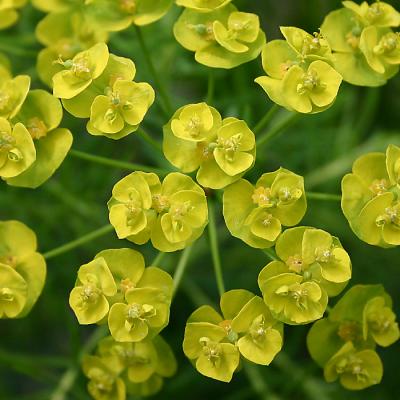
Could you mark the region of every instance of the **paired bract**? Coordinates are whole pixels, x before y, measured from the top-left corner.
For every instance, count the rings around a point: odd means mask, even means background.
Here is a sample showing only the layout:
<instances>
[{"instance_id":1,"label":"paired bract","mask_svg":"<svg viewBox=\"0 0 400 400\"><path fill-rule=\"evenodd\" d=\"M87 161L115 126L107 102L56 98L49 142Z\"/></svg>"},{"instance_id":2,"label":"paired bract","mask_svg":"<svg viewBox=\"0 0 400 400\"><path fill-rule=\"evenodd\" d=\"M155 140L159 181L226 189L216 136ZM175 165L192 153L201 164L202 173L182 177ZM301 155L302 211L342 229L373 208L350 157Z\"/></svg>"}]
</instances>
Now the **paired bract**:
<instances>
[{"instance_id":1,"label":"paired bract","mask_svg":"<svg viewBox=\"0 0 400 400\"><path fill-rule=\"evenodd\" d=\"M37 252L37 241L35 233L25 225L18 221L0 221L0 318L18 318L25 317L30 311L36 302L42 291L46 277L46 263L42 255Z\"/></svg>"},{"instance_id":2,"label":"paired bract","mask_svg":"<svg viewBox=\"0 0 400 400\"><path fill-rule=\"evenodd\" d=\"M242 179L225 188L223 199L223 213L226 224L231 234L239 238L249 245L256 248L265 248L272 247L282 231L282 226L293 226L298 224L304 216L307 206L304 188L304 179L288 170L281 168L277 171L263 174L254 186L246 180Z\"/></svg>"},{"instance_id":3,"label":"paired bract","mask_svg":"<svg viewBox=\"0 0 400 400\"><path fill-rule=\"evenodd\" d=\"M204 190L188 176L178 173L172 173L166 176L162 183L154 173L134 172L124 178L114 186L111 199L108 204L110 221L120 239L127 239L138 244L143 244L150 240L155 248L164 252L170 252L182 249L188 246L201 236L208 221L208 209Z\"/></svg>"},{"instance_id":4,"label":"paired bract","mask_svg":"<svg viewBox=\"0 0 400 400\"><path fill-rule=\"evenodd\" d=\"M391 144L384 153L369 153L362 156L354 162L352 173L345 175L342 181L342 209L354 233L362 240L372 245L383 247L392 247L400 244L400 205L399 201L400 163L400 148Z\"/></svg>"},{"instance_id":5,"label":"paired bract","mask_svg":"<svg viewBox=\"0 0 400 400\"><path fill-rule=\"evenodd\" d=\"M164 126L164 133L163 150L166 157L171 163L183 172L192 172L198 169L197 180L202 186L217 189L222 188L237 180L255 164L255 137L245 121L230 117L222 120L221 116L215 108L209 106L205 103L186 105L176 111L168 124Z\"/></svg>"},{"instance_id":6,"label":"paired bract","mask_svg":"<svg viewBox=\"0 0 400 400\"><path fill-rule=\"evenodd\" d=\"M187 7L183 12L174 26L174 34L177 41L186 49L195 52L196 61L208 67L230 69L254 59L258 57L266 40L265 35L260 26L259 17L255 14L240 12L227 1L189 1L179 1L178 4Z\"/></svg>"},{"instance_id":7,"label":"paired bract","mask_svg":"<svg viewBox=\"0 0 400 400\"><path fill-rule=\"evenodd\" d=\"M281 31L286 40L273 40L265 45L262 52L262 66L267 75L260 77L255 80L275 103L292 111L303 113L316 113L324 111L334 103L342 81L341 75L332 67L333 57L328 42L319 34L312 35L299 28L291 27L281 27Z\"/></svg>"},{"instance_id":8,"label":"paired bract","mask_svg":"<svg viewBox=\"0 0 400 400\"><path fill-rule=\"evenodd\" d=\"M286 230L277 240L275 249L279 260L270 262L259 274L258 282L266 304L275 318L285 323L294 325L299 324L306 324L321 318L326 309L329 297L338 295L344 288L351 277L351 262L348 254L342 247L338 239L320 229L304 227L297 227Z\"/></svg>"},{"instance_id":9,"label":"paired bract","mask_svg":"<svg viewBox=\"0 0 400 400\"><path fill-rule=\"evenodd\" d=\"M70 306L74 311L80 324L107 323L113 338L119 342L138 342L146 338L154 337L168 324L169 316L169 310L172 294L172 279L169 274L155 267L145 268L143 256L138 252L130 249L113 249L100 252L93 261L80 267L76 283L70 294Z\"/></svg>"},{"instance_id":10,"label":"paired bract","mask_svg":"<svg viewBox=\"0 0 400 400\"><path fill-rule=\"evenodd\" d=\"M155 338L133 343L123 343L117 342L111 337L103 338L98 345L96 355L92 356L86 355L83 360L82 367L85 374L89 379L88 391L95 400L124 400L127 394L139 396L150 396L161 390L164 378L170 377L175 374L177 367L176 359L171 349L161 336L156 336Z\"/></svg>"},{"instance_id":11,"label":"paired bract","mask_svg":"<svg viewBox=\"0 0 400 400\"><path fill-rule=\"evenodd\" d=\"M383 374L382 362L375 350L376 345L386 347L391 345L399 339L399 329L395 315L392 310L392 300L380 285L356 285L349 290L330 311L328 317L314 323L307 337L307 345L312 357L324 370L325 378L329 382L339 379L343 386L351 390L360 390L380 382Z\"/></svg>"},{"instance_id":12,"label":"paired bract","mask_svg":"<svg viewBox=\"0 0 400 400\"><path fill-rule=\"evenodd\" d=\"M204 375L220 381L229 382L239 365L239 361L241 356L248 360L260 365L269 365L281 349L283 341L283 326L274 319L261 298L246 290L239 289L229 291L223 294L220 301L222 316L209 306L202 306L192 313L186 324L183 346L184 353L195 365L197 370Z\"/></svg>"},{"instance_id":13,"label":"paired bract","mask_svg":"<svg viewBox=\"0 0 400 400\"><path fill-rule=\"evenodd\" d=\"M354 85L367 86L380 86L384 84L398 72L400 63L400 43L399 34L390 29L400 27L400 13L387 3L379 1L370 5L364 1L360 6L352 1L343 1L344 8L332 12L327 15L321 27L321 32L331 47L334 53L334 68L342 75L344 80Z\"/></svg>"},{"instance_id":14,"label":"paired bract","mask_svg":"<svg viewBox=\"0 0 400 400\"><path fill-rule=\"evenodd\" d=\"M89 49L75 55L73 59L64 61L60 59L59 63L65 68L53 75L53 92L56 97L61 98L65 109L77 118L90 118L87 127L89 133L96 136L101 135L113 139L119 139L137 130L148 110L154 101L155 95L154 91L149 84L132 82L136 73L135 65L131 60L109 54L106 43L99 43Z\"/></svg>"}]
</instances>

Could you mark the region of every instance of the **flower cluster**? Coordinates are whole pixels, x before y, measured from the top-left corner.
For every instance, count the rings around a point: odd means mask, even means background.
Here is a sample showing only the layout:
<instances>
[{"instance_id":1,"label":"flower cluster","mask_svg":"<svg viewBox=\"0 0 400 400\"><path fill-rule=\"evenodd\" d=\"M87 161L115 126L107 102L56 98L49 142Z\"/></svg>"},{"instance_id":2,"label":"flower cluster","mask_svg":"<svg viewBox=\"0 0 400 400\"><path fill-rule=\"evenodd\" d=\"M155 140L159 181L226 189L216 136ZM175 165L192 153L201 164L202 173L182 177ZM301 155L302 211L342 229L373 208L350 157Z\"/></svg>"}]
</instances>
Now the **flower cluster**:
<instances>
[{"instance_id":1,"label":"flower cluster","mask_svg":"<svg viewBox=\"0 0 400 400\"><path fill-rule=\"evenodd\" d=\"M32 230L22 223L18 221L0 221L0 318L20 318L26 316L35 304L43 289L46 276L46 264L42 255L37 252L37 241L36 236Z\"/></svg>"},{"instance_id":2,"label":"flower cluster","mask_svg":"<svg viewBox=\"0 0 400 400\"><path fill-rule=\"evenodd\" d=\"M107 337L101 340L94 356L86 355L83 360L82 367L85 374L89 379L88 390L91 396L96 400L125 400L127 394L138 396L150 396L161 390L164 378L173 376L177 368L176 359L170 347L161 336L157 336L152 339L148 339L138 342L124 343L115 341L112 337Z\"/></svg>"},{"instance_id":3,"label":"flower cluster","mask_svg":"<svg viewBox=\"0 0 400 400\"><path fill-rule=\"evenodd\" d=\"M279 260L270 262L259 274L258 282L266 304L275 318L287 324L306 324L321 318L326 309L329 297L338 295L344 288L351 277L351 262L348 254L342 247L338 239L320 229L304 227L297 227L286 230L277 241L275 249Z\"/></svg>"},{"instance_id":4,"label":"flower cluster","mask_svg":"<svg viewBox=\"0 0 400 400\"><path fill-rule=\"evenodd\" d=\"M108 41L108 32L124 30L133 24L139 26L150 24L162 18L168 11L174 0L60 0L56 1L40 0L32 0L33 5L42 11L49 13L37 24L36 35L37 39L46 47L39 53L37 65L38 72L42 81L51 87L53 75L63 69L56 61L60 58L66 60L72 59L78 53L88 49L97 43Z\"/></svg>"},{"instance_id":5,"label":"flower cluster","mask_svg":"<svg viewBox=\"0 0 400 400\"><path fill-rule=\"evenodd\" d=\"M355 161L353 165L352 173L345 175L342 181L342 210L355 234L362 240L372 245L383 247L392 247L400 244L400 211L399 194L400 172L400 148L391 144L387 149L386 153L369 153L362 156Z\"/></svg>"},{"instance_id":6,"label":"flower cluster","mask_svg":"<svg viewBox=\"0 0 400 400\"><path fill-rule=\"evenodd\" d=\"M274 172L263 174L254 186L246 180L241 179L225 189L223 199L223 213L226 224L231 234L241 239L247 244L256 248L265 248L272 247L282 231L282 226L294 226L300 222L306 212L307 206L304 188L304 178L288 170L281 168Z\"/></svg>"},{"instance_id":7,"label":"flower cluster","mask_svg":"<svg viewBox=\"0 0 400 400\"><path fill-rule=\"evenodd\" d=\"M145 268L144 258L139 252L129 249L111 249L102 251L90 263L80 266L76 283L70 294L70 304L80 324L107 323L112 336L117 342L139 342L145 339L155 337L169 322L169 310L172 294L172 279L169 274L155 267Z\"/></svg>"},{"instance_id":8,"label":"flower cluster","mask_svg":"<svg viewBox=\"0 0 400 400\"><path fill-rule=\"evenodd\" d=\"M154 100L155 94L150 84L133 82L136 72L135 64L130 60L110 54L106 43L99 43L89 49L79 53L71 59L65 60L60 59L59 63L64 68L53 76L53 94L62 100L64 108L74 116L80 118L90 118L87 127L89 133L96 136L101 135L113 139L119 139L137 130Z\"/></svg>"},{"instance_id":9,"label":"flower cluster","mask_svg":"<svg viewBox=\"0 0 400 400\"><path fill-rule=\"evenodd\" d=\"M5 0L0 2L0 30L8 28L15 24L19 17L18 11L17 10L25 6L28 0Z\"/></svg>"},{"instance_id":10,"label":"flower cluster","mask_svg":"<svg viewBox=\"0 0 400 400\"><path fill-rule=\"evenodd\" d=\"M220 301L222 316L210 306L202 306L192 313L186 324L183 348L185 355L195 363L196 368L201 374L214 379L226 382L230 381L234 372L238 368L241 356L254 363L268 366L282 347L283 339L283 325L274 319L262 299L248 291L239 289L229 291L223 294Z\"/></svg>"},{"instance_id":11,"label":"flower cluster","mask_svg":"<svg viewBox=\"0 0 400 400\"><path fill-rule=\"evenodd\" d=\"M186 7L174 26L174 34L177 41L187 50L195 52L196 61L209 67L229 69L250 61L258 57L266 40L265 34L260 27L259 17L255 14L240 12L226 0L209 1L203 0L179 0L177 4Z\"/></svg>"},{"instance_id":12,"label":"flower cluster","mask_svg":"<svg viewBox=\"0 0 400 400\"><path fill-rule=\"evenodd\" d=\"M321 27L322 33L334 52L334 66L347 82L355 85L366 86L381 86L398 72L400 63L400 40L399 33L394 32L391 28L400 27L400 13L390 5L382 1L377 1L370 5L365 1L359 5L352 1L343 1L344 8L332 12L327 15Z\"/></svg>"},{"instance_id":13,"label":"flower cluster","mask_svg":"<svg viewBox=\"0 0 400 400\"><path fill-rule=\"evenodd\" d=\"M61 164L66 156L72 144L73 138L69 129L59 128L63 114L60 101L44 90L30 90L30 78L25 75L12 77L10 72L4 67L0 65L0 177L10 185L34 188L38 187L51 177Z\"/></svg>"},{"instance_id":14,"label":"flower cluster","mask_svg":"<svg viewBox=\"0 0 400 400\"><path fill-rule=\"evenodd\" d=\"M281 27L281 31L286 40L274 40L267 43L264 47L262 53L262 66L267 75L260 77L255 80L263 89L272 101L292 111L303 113L316 113L324 111L334 103L342 81L341 75L331 66L333 58L329 44L320 33L312 35L299 28L291 27Z\"/></svg>"},{"instance_id":15,"label":"flower cluster","mask_svg":"<svg viewBox=\"0 0 400 400\"><path fill-rule=\"evenodd\" d=\"M166 157L172 164L183 172L192 172L198 169L197 180L203 187L218 189L223 188L237 180L255 164L255 136L244 121L232 117L223 119L217 110L204 103L186 105L176 111L172 118L164 128L163 150Z\"/></svg>"},{"instance_id":16,"label":"flower cluster","mask_svg":"<svg viewBox=\"0 0 400 400\"><path fill-rule=\"evenodd\" d=\"M360 390L380 382L383 374L383 369L381 361L375 350L376 345L387 347L399 340L399 328L396 322L396 317L392 310L392 301L381 285L355 285L344 295L330 312L328 317L314 323L307 337L307 346L312 357L324 370L325 379L329 382L339 379L341 384L349 390Z\"/></svg>"},{"instance_id":17,"label":"flower cluster","mask_svg":"<svg viewBox=\"0 0 400 400\"><path fill-rule=\"evenodd\" d=\"M208 209L204 190L188 176L178 173L172 173L166 176L162 183L154 173L134 172L124 178L114 186L111 199L108 204L110 222L114 227L120 239L127 239L138 244L143 244L150 240L155 248L164 252L171 252L185 248L201 236L208 221Z\"/></svg>"}]
</instances>

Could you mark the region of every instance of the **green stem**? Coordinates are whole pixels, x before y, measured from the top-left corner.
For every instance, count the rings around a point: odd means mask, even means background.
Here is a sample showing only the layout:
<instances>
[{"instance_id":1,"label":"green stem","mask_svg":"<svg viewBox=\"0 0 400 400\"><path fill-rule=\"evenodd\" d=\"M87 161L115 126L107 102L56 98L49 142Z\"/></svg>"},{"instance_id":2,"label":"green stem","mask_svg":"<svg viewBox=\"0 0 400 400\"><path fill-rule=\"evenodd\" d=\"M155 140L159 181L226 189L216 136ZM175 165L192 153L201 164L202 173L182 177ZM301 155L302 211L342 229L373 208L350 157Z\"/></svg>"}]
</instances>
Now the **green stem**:
<instances>
[{"instance_id":1,"label":"green stem","mask_svg":"<svg viewBox=\"0 0 400 400\"><path fill-rule=\"evenodd\" d=\"M137 130L137 134L142 138L155 149L162 154L163 154L162 147L159 142L152 138L144 129L140 128Z\"/></svg>"},{"instance_id":2,"label":"green stem","mask_svg":"<svg viewBox=\"0 0 400 400\"><path fill-rule=\"evenodd\" d=\"M299 116L301 114L297 113L289 113L286 118L282 119L279 123L274 126L262 136L260 136L256 143L257 145L257 149L261 148L263 146L269 141L285 131L285 129L289 127Z\"/></svg>"},{"instance_id":3,"label":"green stem","mask_svg":"<svg viewBox=\"0 0 400 400\"><path fill-rule=\"evenodd\" d=\"M85 244L95 239L105 235L113 230L114 228L112 225L108 224L94 231L75 240L65 244L59 247L49 251L43 254L44 258L47 260L55 257L72 250Z\"/></svg>"},{"instance_id":4,"label":"green stem","mask_svg":"<svg viewBox=\"0 0 400 400\"><path fill-rule=\"evenodd\" d=\"M186 269L192 248L192 246L189 246L183 250L174 274L173 279L173 296L175 295L178 289Z\"/></svg>"},{"instance_id":5,"label":"green stem","mask_svg":"<svg viewBox=\"0 0 400 400\"><path fill-rule=\"evenodd\" d=\"M279 397L273 394L266 383L265 379L260 372L258 365L247 363L249 362L243 362L243 369L254 390L260 399L265 400L279 400Z\"/></svg>"},{"instance_id":6,"label":"green stem","mask_svg":"<svg viewBox=\"0 0 400 400\"><path fill-rule=\"evenodd\" d=\"M67 394L73 387L78 376L78 372L80 368L81 361L85 355L91 353L96 346L99 340L105 336L108 330L108 325L97 328L92 334L79 353L76 363L66 370L62 376L57 387L51 395L49 400L63 400L67 399Z\"/></svg>"},{"instance_id":7,"label":"green stem","mask_svg":"<svg viewBox=\"0 0 400 400\"><path fill-rule=\"evenodd\" d=\"M161 252L160 251L156 257L155 257L151 263L151 266L158 267L162 262L162 261L167 253Z\"/></svg>"},{"instance_id":8,"label":"green stem","mask_svg":"<svg viewBox=\"0 0 400 400\"><path fill-rule=\"evenodd\" d=\"M276 261L280 259L277 256L275 251L271 248L262 249L262 250L271 260L272 261Z\"/></svg>"},{"instance_id":9,"label":"green stem","mask_svg":"<svg viewBox=\"0 0 400 400\"><path fill-rule=\"evenodd\" d=\"M77 150L71 149L68 154L73 157L83 160L107 166L124 169L132 171L136 171L153 172L160 175L167 175L170 171L158 168L153 167L149 167L144 165L127 162L94 155Z\"/></svg>"},{"instance_id":10,"label":"green stem","mask_svg":"<svg viewBox=\"0 0 400 400\"><path fill-rule=\"evenodd\" d=\"M206 102L209 106L213 101L215 89L215 78L214 71L210 70L208 78L208 86L206 100Z\"/></svg>"},{"instance_id":11,"label":"green stem","mask_svg":"<svg viewBox=\"0 0 400 400\"><path fill-rule=\"evenodd\" d=\"M256 134L262 131L269 123L275 115L280 108L277 104L274 104L266 113L253 129L253 132Z\"/></svg>"},{"instance_id":12,"label":"green stem","mask_svg":"<svg viewBox=\"0 0 400 400\"><path fill-rule=\"evenodd\" d=\"M215 276L218 288L219 294L221 297L225 292L225 287L223 278L221 262L218 243L218 239L215 219L214 206L211 200L208 202L209 214L209 222L208 226L210 243L212 257L213 261Z\"/></svg>"},{"instance_id":13,"label":"green stem","mask_svg":"<svg viewBox=\"0 0 400 400\"><path fill-rule=\"evenodd\" d=\"M148 48L146 44L140 27L134 25L136 30L137 36L148 67L153 77L155 84L157 87L162 98L164 107L163 109L168 119L173 113L173 108L169 97L166 89L162 81L159 77L158 73L155 67Z\"/></svg>"},{"instance_id":14,"label":"green stem","mask_svg":"<svg viewBox=\"0 0 400 400\"><path fill-rule=\"evenodd\" d=\"M307 199L316 200L328 201L339 202L341 201L341 196L339 195L322 193L312 192L306 192L306 195Z\"/></svg>"}]
</instances>

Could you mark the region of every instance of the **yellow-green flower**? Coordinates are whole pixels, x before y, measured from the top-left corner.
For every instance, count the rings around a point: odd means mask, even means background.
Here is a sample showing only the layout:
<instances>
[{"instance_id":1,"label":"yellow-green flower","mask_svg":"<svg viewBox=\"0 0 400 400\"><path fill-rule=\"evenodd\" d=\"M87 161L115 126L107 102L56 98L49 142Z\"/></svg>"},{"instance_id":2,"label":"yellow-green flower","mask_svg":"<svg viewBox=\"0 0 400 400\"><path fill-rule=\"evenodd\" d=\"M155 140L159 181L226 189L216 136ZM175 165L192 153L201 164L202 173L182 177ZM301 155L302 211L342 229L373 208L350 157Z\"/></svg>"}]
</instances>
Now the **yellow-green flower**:
<instances>
[{"instance_id":1,"label":"yellow-green flower","mask_svg":"<svg viewBox=\"0 0 400 400\"><path fill-rule=\"evenodd\" d=\"M225 2L204 3L211 12L201 12L202 3L187 0L188 4L197 4L198 9L186 8L174 26L174 34L177 41L188 50L195 52L196 61L209 67L230 69L257 58L266 40L265 35L261 28L258 16L250 13L238 12L235 7ZM218 4L225 7L216 7Z\"/></svg>"},{"instance_id":2,"label":"yellow-green flower","mask_svg":"<svg viewBox=\"0 0 400 400\"><path fill-rule=\"evenodd\" d=\"M120 342L138 342L149 336L153 337L168 324L173 282L171 276L160 269L153 267L144 268L144 260L140 253L129 249L119 249L117 250L106 250L100 253L95 257L105 259L117 284L117 293L109 301L112 306L109 313L108 320L110 331L114 339Z\"/></svg>"},{"instance_id":3,"label":"yellow-green flower","mask_svg":"<svg viewBox=\"0 0 400 400\"><path fill-rule=\"evenodd\" d=\"M158 177L153 173L134 172L123 179L114 186L111 200L108 204L110 221L115 228L119 239L127 239L140 245L151 239L153 246L161 251L171 252L185 248L200 237L208 221L208 210L204 190L189 177L179 173L170 173L161 184Z\"/></svg>"},{"instance_id":4,"label":"yellow-green flower","mask_svg":"<svg viewBox=\"0 0 400 400\"><path fill-rule=\"evenodd\" d=\"M153 89L148 83L139 83L117 79L112 88L110 88L106 94L97 96L92 103L90 121L88 124L88 132L94 135L104 135L110 138L118 139L136 130L150 107L154 103L155 94Z\"/></svg>"},{"instance_id":5,"label":"yellow-green flower","mask_svg":"<svg viewBox=\"0 0 400 400\"><path fill-rule=\"evenodd\" d=\"M395 316L392 310L392 300L381 285L357 285L348 290L345 294L335 305L326 317L314 323L307 336L307 346L311 356L321 367L326 366L329 361L345 344L350 343L358 350L369 349L375 349L376 345L389 346L399 339L399 331Z\"/></svg>"},{"instance_id":6,"label":"yellow-green flower","mask_svg":"<svg viewBox=\"0 0 400 400\"><path fill-rule=\"evenodd\" d=\"M400 172L400 148L390 144L385 153L369 153L358 158L353 165L352 173L345 175L342 181L342 209L354 233L362 240L370 244L382 247L388 247L400 245L400 228L398 192Z\"/></svg>"},{"instance_id":7,"label":"yellow-green flower","mask_svg":"<svg viewBox=\"0 0 400 400\"><path fill-rule=\"evenodd\" d=\"M266 303L275 317L279 320L289 324L305 324L321 318L327 306L328 296L334 296L340 293L351 277L351 265L350 258L337 239L326 232L315 228L298 227L286 230L278 239L276 245L276 253L281 261L274 261L270 263L261 271L258 281Z\"/></svg>"},{"instance_id":8,"label":"yellow-green flower","mask_svg":"<svg viewBox=\"0 0 400 400\"><path fill-rule=\"evenodd\" d=\"M317 113L325 110L331 106L335 100L342 81L341 75L331 66L332 56L330 47L321 35L311 35L304 31L293 27L280 27L287 41L273 40L265 45L262 52L263 69L268 75L259 77L255 80L273 101L289 110L304 113Z\"/></svg>"},{"instance_id":9,"label":"yellow-green flower","mask_svg":"<svg viewBox=\"0 0 400 400\"><path fill-rule=\"evenodd\" d=\"M35 233L25 225L18 221L0 221L0 318L18 318L26 316L35 304L43 289L46 276L46 264L42 255L37 252L37 241Z\"/></svg>"},{"instance_id":10,"label":"yellow-green flower","mask_svg":"<svg viewBox=\"0 0 400 400\"><path fill-rule=\"evenodd\" d=\"M18 112L20 108L25 100L29 90L30 84L30 77L25 75L20 75L14 78L12 78L7 70L3 69L0 72L0 117L5 118L13 118Z\"/></svg>"},{"instance_id":11,"label":"yellow-green flower","mask_svg":"<svg viewBox=\"0 0 400 400\"><path fill-rule=\"evenodd\" d=\"M345 7L332 12L327 15L321 27L321 32L334 52L334 68L342 75L344 80L354 85L367 86L380 86L397 73L399 68L398 51L398 36L389 28L399 26L400 20L400 14L389 5L383 2L376 2L369 6L367 2L358 5L351 1L342 2Z\"/></svg>"},{"instance_id":12,"label":"yellow-green flower","mask_svg":"<svg viewBox=\"0 0 400 400\"><path fill-rule=\"evenodd\" d=\"M222 188L239 179L245 172L251 168L255 160L255 138L245 121L234 118L227 118L223 120L217 110L204 103L188 105L178 109L167 125L164 126L164 135L163 148L166 158L175 166L179 168L184 172L192 172L198 169L197 180L202 186L217 189Z\"/></svg>"},{"instance_id":13,"label":"yellow-green flower","mask_svg":"<svg viewBox=\"0 0 400 400\"><path fill-rule=\"evenodd\" d=\"M108 31L119 31L127 28L132 24L141 26L150 24L162 18L168 11L173 4L173 0L90 0L87 4L86 14L94 25L99 27Z\"/></svg>"},{"instance_id":14,"label":"yellow-green flower","mask_svg":"<svg viewBox=\"0 0 400 400\"><path fill-rule=\"evenodd\" d=\"M100 257L87 264L81 266L78 271L78 275L76 283L70 294L69 303L75 314L80 324L93 324L101 321L107 316L110 307L108 297L113 297L117 292L117 287L113 276L104 258Z\"/></svg>"},{"instance_id":15,"label":"yellow-green flower","mask_svg":"<svg viewBox=\"0 0 400 400\"><path fill-rule=\"evenodd\" d=\"M258 364L269 365L282 346L282 325L275 321L261 298L245 290L240 289L227 292L221 298L220 305L223 317L210 306L202 306L192 313L186 324L183 348L185 355L195 363L196 369L202 374L217 380L228 382L232 379L233 374L239 365L240 354L247 359Z\"/></svg>"},{"instance_id":16,"label":"yellow-green flower","mask_svg":"<svg viewBox=\"0 0 400 400\"><path fill-rule=\"evenodd\" d=\"M104 359L96 356L85 355L82 362L82 368L85 375L89 378L88 389L89 394L96 400L126 400L126 389L123 381L115 371L116 364L117 362L116 357L108 357Z\"/></svg>"},{"instance_id":17,"label":"yellow-green flower","mask_svg":"<svg viewBox=\"0 0 400 400\"><path fill-rule=\"evenodd\" d=\"M397 341L400 337L398 325L396 321L396 316L392 310L390 304L385 297L381 296L372 298L366 305L364 309L363 316L364 339L367 339L370 334L374 341L379 345L385 347L389 346Z\"/></svg>"},{"instance_id":18,"label":"yellow-green flower","mask_svg":"<svg viewBox=\"0 0 400 400\"><path fill-rule=\"evenodd\" d=\"M78 53L91 47L100 42L106 42L108 38L107 32L99 27L93 27L87 20L81 12L73 12L67 8L67 10L48 14L38 23L35 32L38 41L46 47L39 52L37 62L37 71L40 78L47 86L52 87L52 79L55 74L63 70L64 66L57 61L61 60L70 60Z\"/></svg>"},{"instance_id":19,"label":"yellow-green flower","mask_svg":"<svg viewBox=\"0 0 400 400\"><path fill-rule=\"evenodd\" d=\"M107 65L109 56L107 45L104 43L98 43L89 49L79 53L72 58L65 61L60 59L60 64L65 68L61 71L56 73L53 77L53 92L55 97L66 99L71 99L83 92L92 82L102 74Z\"/></svg>"},{"instance_id":20,"label":"yellow-green flower","mask_svg":"<svg viewBox=\"0 0 400 400\"><path fill-rule=\"evenodd\" d=\"M73 138L71 132L67 129L59 128L63 113L60 101L46 91L40 90L32 90L29 93L21 109L13 120L14 123L19 122L23 124L30 134L33 140L36 151L36 160L27 170L15 177L7 179L7 183L13 186L20 186L24 187L35 188L39 186L49 179L59 167L65 158L72 144Z\"/></svg>"},{"instance_id":21,"label":"yellow-green flower","mask_svg":"<svg viewBox=\"0 0 400 400\"><path fill-rule=\"evenodd\" d=\"M333 382L339 379L341 384L347 389L352 390L361 390L380 383L383 375L383 368L381 360L375 351L369 349L357 351L351 342L349 342L344 345L326 365L324 369L324 376L327 382Z\"/></svg>"},{"instance_id":22,"label":"yellow-green flower","mask_svg":"<svg viewBox=\"0 0 400 400\"><path fill-rule=\"evenodd\" d=\"M16 23L19 17L17 9L21 8L26 5L27 0L2 0L0 3L0 30L8 28Z\"/></svg>"},{"instance_id":23,"label":"yellow-green flower","mask_svg":"<svg viewBox=\"0 0 400 400\"><path fill-rule=\"evenodd\" d=\"M111 333L116 340L123 341L137 341L147 336L149 330L146 324L150 323L152 329L152 334L158 333L168 322L172 288L172 279L166 272L154 267L145 268L143 256L135 250L127 249L112 249L103 251L96 255L95 259L89 263L80 267L76 284L70 295L70 304L81 324L90 324L104 321L108 314L108 322ZM133 309L137 310L137 318L133 321ZM119 324L122 321L128 321L125 323ZM140 335L144 336L137 339Z\"/></svg>"},{"instance_id":24,"label":"yellow-green flower","mask_svg":"<svg viewBox=\"0 0 400 400\"><path fill-rule=\"evenodd\" d=\"M281 168L274 172L263 174L254 186L246 180L242 179L227 187L224 192L223 203L223 213L227 227L232 235L241 239L250 246L258 248L266 248L272 246L281 233L282 226L293 226L299 223L306 211L307 205L304 190L304 181L302 177L288 170Z\"/></svg>"},{"instance_id":25,"label":"yellow-green flower","mask_svg":"<svg viewBox=\"0 0 400 400\"><path fill-rule=\"evenodd\" d=\"M347 8L355 12L355 13L361 20L363 24L367 26L372 25L378 27L396 27L400 26L400 14L394 7L387 3L378 0L370 5L364 0L360 5L352 1L343 1L343 5Z\"/></svg>"},{"instance_id":26,"label":"yellow-green flower","mask_svg":"<svg viewBox=\"0 0 400 400\"><path fill-rule=\"evenodd\" d=\"M89 118L91 115L91 107L97 96L112 92L112 89L117 80L124 80L129 81L133 80L136 74L136 68L133 61L124 57L120 57L110 54L105 68L101 75L97 78L81 93L71 99L62 99L62 102L65 109L74 116L78 118Z\"/></svg>"},{"instance_id":27,"label":"yellow-green flower","mask_svg":"<svg viewBox=\"0 0 400 400\"><path fill-rule=\"evenodd\" d=\"M169 344L159 335L151 339L147 338L139 342L117 342L110 336L103 339L98 344L95 356L85 356L82 367L85 373L91 380L88 385L89 393L97 399L119 399L119 395L125 400L125 393L137 396L152 396L162 388L164 378L171 377L176 373L177 363Z\"/></svg>"},{"instance_id":28,"label":"yellow-green flower","mask_svg":"<svg viewBox=\"0 0 400 400\"><path fill-rule=\"evenodd\" d=\"M0 178L7 179L16 177L28 169L36 160L36 150L31 136L28 130L20 123L18 123L12 128L8 120L0 117Z\"/></svg>"},{"instance_id":29,"label":"yellow-green flower","mask_svg":"<svg viewBox=\"0 0 400 400\"><path fill-rule=\"evenodd\" d=\"M363 52L368 63L371 68L378 73L385 74L396 66L400 65L400 33L396 33L389 30L379 29L374 26L371 26L364 29L360 38L360 48Z\"/></svg>"}]
</instances>

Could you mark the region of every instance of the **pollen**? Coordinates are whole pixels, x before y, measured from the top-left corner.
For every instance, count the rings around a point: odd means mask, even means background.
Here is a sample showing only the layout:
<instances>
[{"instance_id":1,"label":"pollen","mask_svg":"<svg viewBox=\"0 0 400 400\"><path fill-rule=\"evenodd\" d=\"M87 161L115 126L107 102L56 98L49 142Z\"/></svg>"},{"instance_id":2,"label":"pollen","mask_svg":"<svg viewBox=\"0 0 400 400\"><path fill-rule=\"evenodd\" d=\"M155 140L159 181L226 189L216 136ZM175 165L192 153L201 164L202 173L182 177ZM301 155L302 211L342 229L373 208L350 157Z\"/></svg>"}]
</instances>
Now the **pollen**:
<instances>
[{"instance_id":1,"label":"pollen","mask_svg":"<svg viewBox=\"0 0 400 400\"><path fill-rule=\"evenodd\" d=\"M43 120L37 117L32 117L34 118L29 119L26 124L26 127L30 134L33 139L39 139L45 137L48 131L47 127Z\"/></svg>"},{"instance_id":2,"label":"pollen","mask_svg":"<svg viewBox=\"0 0 400 400\"><path fill-rule=\"evenodd\" d=\"M389 187L389 184L387 180L385 179L378 179L373 181L369 188L374 194L379 195L383 194L388 191Z\"/></svg>"}]
</instances>

